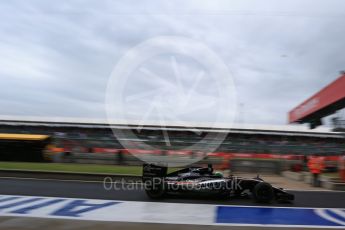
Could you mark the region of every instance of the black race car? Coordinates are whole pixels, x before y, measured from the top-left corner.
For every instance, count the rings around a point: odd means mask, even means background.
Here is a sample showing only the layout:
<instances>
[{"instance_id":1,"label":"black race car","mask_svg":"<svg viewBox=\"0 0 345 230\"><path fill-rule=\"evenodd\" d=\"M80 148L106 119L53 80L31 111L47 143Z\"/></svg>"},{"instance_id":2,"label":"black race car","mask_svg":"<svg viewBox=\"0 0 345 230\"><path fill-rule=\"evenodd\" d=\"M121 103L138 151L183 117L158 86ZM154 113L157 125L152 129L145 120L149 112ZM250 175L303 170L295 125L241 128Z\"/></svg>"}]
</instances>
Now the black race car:
<instances>
[{"instance_id":1,"label":"black race car","mask_svg":"<svg viewBox=\"0 0 345 230\"><path fill-rule=\"evenodd\" d=\"M161 198L168 194L187 195L185 194L198 195L215 196L224 198L237 197L252 197L255 201L263 203L268 203L274 200L281 202L289 202L294 200L294 195L286 192L281 188L274 187L257 176L256 178L250 179L232 176L228 177L224 177L219 173L215 173L211 164L206 167L191 167L179 170L172 173L167 174L167 167L150 164L144 164L143 169L143 174L142 178L147 195L151 198L156 199Z\"/></svg>"}]
</instances>

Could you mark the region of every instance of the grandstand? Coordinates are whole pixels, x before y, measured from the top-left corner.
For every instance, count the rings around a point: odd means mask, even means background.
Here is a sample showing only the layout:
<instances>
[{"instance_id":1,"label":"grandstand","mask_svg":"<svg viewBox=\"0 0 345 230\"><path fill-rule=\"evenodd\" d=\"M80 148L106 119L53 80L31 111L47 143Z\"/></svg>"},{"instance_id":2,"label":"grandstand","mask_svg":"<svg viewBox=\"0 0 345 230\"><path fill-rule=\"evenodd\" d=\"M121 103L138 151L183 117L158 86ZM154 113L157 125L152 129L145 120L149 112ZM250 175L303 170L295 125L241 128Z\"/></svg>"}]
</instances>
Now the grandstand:
<instances>
[{"instance_id":1,"label":"grandstand","mask_svg":"<svg viewBox=\"0 0 345 230\"><path fill-rule=\"evenodd\" d=\"M334 127L334 131L341 132L345 132L345 109L343 109L337 113L336 117L334 117L332 118L332 122Z\"/></svg>"},{"instance_id":2,"label":"grandstand","mask_svg":"<svg viewBox=\"0 0 345 230\"><path fill-rule=\"evenodd\" d=\"M235 125L231 128L222 128L222 123L209 128L204 124L192 124L181 126L177 124L167 127L161 127L155 124L147 124L142 127L140 131L136 130L138 125L132 124L128 125L120 122L109 124L104 120L95 120L63 118L12 117L1 116L0 120L0 132L5 133L19 133L42 134L53 135L58 142L58 145L80 152L109 152L124 149L123 143L134 149L140 149L140 143L146 143L154 149L165 150L182 150L198 142L198 149L191 149L197 151L203 151L203 147L214 145L217 152L234 153L257 153L290 154L307 155L316 153L326 155L338 155L343 154L345 148L344 137L341 133L332 131L328 128L320 127L310 131L306 126L296 125L274 126L252 125ZM135 138L118 137L114 137L111 128L125 132L130 131L135 134ZM227 136L221 143L216 139L207 139L208 133L222 133ZM169 135L170 143L167 145L162 133L163 129ZM197 128L200 133L195 133L191 128Z\"/></svg>"}]
</instances>

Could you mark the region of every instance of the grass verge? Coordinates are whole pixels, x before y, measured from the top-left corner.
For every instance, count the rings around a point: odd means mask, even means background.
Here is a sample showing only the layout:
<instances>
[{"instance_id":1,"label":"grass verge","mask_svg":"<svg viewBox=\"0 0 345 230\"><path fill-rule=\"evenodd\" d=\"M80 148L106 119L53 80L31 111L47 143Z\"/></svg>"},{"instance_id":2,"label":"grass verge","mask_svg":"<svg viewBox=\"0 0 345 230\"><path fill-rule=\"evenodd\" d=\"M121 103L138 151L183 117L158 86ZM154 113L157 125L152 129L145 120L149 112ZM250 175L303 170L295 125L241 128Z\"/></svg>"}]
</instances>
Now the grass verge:
<instances>
[{"instance_id":1,"label":"grass verge","mask_svg":"<svg viewBox=\"0 0 345 230\"><path fill-rule=\"evenodd\" d=\"M142 166L127 166L107 165L85 164L60 163L38 163L16 162L0 162L0 169L23 170L32 170L46 172L50 171L61 172L89 173L94 173L117 174L124 174L137 175L141 175L142 171Z\"/></svg>"}]
</instances>

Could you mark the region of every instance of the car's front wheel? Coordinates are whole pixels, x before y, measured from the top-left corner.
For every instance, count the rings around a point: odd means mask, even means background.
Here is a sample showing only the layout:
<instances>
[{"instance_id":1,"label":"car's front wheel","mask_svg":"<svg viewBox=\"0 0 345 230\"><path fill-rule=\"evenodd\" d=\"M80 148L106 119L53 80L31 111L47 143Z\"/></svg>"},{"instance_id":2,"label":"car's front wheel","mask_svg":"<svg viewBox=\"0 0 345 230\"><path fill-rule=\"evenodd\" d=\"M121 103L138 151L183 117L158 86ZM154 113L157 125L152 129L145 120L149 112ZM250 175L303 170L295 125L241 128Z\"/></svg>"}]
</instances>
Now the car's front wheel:
<instances>
[{"instance_id":1,"label":"car's front wheel","mask_svg":"<svg viewBox=\"0 0 345 230\"><path fill-rule=\"evenodd\" d=\"M274 191L272 187L269 183L263 182L257 183L254 187L252 192L254 200L261 203L270 203L274 198Z\"/></svg>"}]
</instances>

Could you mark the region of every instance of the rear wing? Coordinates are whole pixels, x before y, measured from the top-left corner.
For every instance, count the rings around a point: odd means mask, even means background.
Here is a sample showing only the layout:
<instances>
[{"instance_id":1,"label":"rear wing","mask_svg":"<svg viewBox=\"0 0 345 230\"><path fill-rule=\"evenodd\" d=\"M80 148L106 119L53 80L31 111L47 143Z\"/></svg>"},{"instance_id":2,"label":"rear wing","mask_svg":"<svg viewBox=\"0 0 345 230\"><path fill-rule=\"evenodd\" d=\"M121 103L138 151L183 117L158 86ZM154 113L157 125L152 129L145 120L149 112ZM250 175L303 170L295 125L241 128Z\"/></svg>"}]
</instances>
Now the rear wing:
<instances>
[{"instance_id":1,"label":"rear wing","mask_svg":"<svg viewBox=\"0 0 345 230\"><path fill-rule=\"evenodd\" d=\"M142 178L143 182L148 181L146 180L151 180L154 178L164 178L167 174L168 168L163 166L160 166L152 164L144 164L143 167L143 171Z\"/></svg>"}]
</instances>

